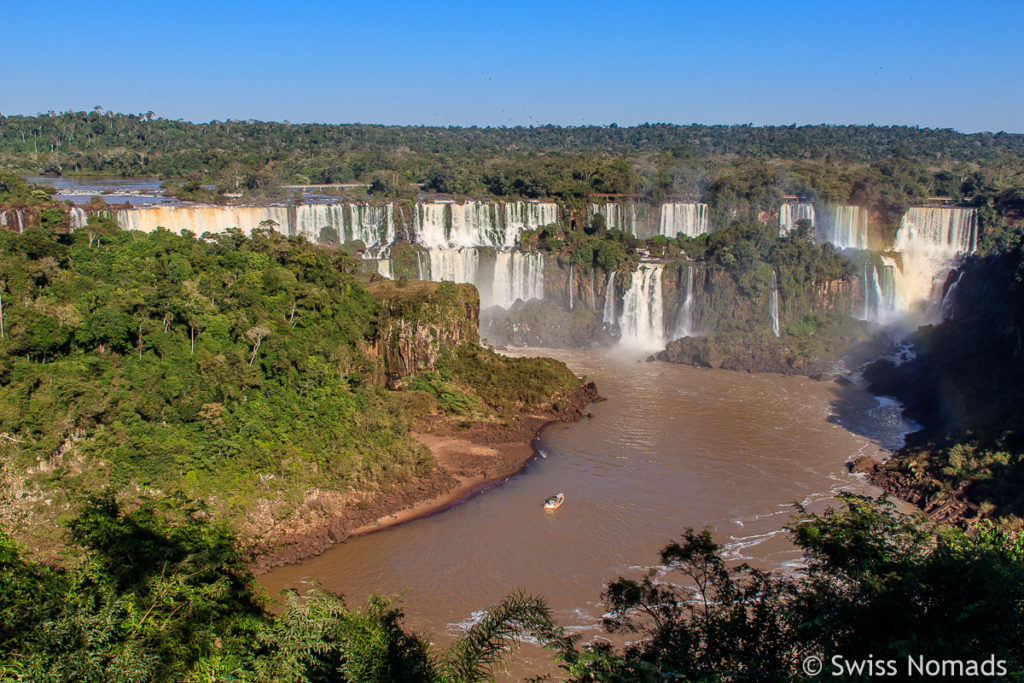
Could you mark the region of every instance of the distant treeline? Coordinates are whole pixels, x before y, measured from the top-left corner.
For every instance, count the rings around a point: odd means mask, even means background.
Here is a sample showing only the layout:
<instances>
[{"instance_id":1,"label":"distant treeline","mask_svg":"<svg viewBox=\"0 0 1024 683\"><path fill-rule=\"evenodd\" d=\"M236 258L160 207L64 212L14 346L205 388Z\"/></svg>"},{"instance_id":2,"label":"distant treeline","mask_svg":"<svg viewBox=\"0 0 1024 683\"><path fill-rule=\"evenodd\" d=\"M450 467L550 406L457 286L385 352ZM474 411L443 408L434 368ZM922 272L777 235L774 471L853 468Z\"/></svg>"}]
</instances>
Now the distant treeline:
<instances>
[{"instance_id":1,"label":"distant treeline","mask_svg":"<svg viewBox=\"0 0 1024 683\"><path fill-rule=\"evenodd\" d=\"M549 126L503 128L301 124L252 121L215 121L201 124L163 119L147 114L115 114L97 109L90 112L53 112L36 116L0 116L0 168L26 173L145 175L190 179L196 192L199 182L256 192L280 184L376 183L376 191L399 191L413 182L433 191L469 195L585 197L597 193L634 194L646 197L704 193L717 167L741 159L852 165L879 163L895 154L935 167L954 169L963 164L980 165L1024 156L1024 135L1003 133L963 134L950 129L871 126L785 126L777 127L646 124L633 127L605 126L565 127Z\"/></svg>"}]
</instances>

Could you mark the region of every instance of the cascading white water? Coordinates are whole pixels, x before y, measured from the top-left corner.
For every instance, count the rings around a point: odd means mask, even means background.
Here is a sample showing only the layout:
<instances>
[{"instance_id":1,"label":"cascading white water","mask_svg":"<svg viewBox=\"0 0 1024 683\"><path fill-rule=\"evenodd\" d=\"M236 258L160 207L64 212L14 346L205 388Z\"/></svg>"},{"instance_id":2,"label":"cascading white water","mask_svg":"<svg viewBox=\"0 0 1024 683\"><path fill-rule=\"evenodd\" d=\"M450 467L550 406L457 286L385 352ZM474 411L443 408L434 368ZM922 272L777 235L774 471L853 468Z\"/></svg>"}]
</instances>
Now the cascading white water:
<instances>
[{"instance_id":1,"label":"cascading white water","mask_svg":"<svg viewBox=\"0 0 1024 683\"><path fill-rule=\"evenodd\" d=\"M955 293L964 274L962 269L958 274L957 278L948 288L942 300L941 309L942 320L953 320L955 313Z\"/></svg>"},{"instance_id":2,"label":"cascading white water","mask_svg":"<svg viewBox=\"0 0 1024 683\"><path fill-rule=\"evenodd\" d=\"M16 216L18 228L18 232L19 234L24 232L24 227L23 216L22 211L18 210L16 212Z\"/></svg>"},{"instance_id":3,"label":"cascading white water","mask_svg":"<svg viewBox=\"0 0 1024 683\"><path fill-rule=\"evenodd\" d=\"M6 227L8 224L6 211L0 211L0 227Z\"/></svg>"},{"instance_id":4,"label":"cascading white water","mask_svg":"<svg viewBox=\"0 0 1024 683\"><path fill-rule=\"evenodd\" d=\"M172 207L165 206L149 206L116 211L114 219L123 229L153 232L160 226L176 234L186 230L199 235L207 232L220 234L231 228L237 228L246 234L259 227L269 227L278 232L288 235L289 229L288 207L282 206L250 207L203 206Z\"/></svg>"},{"instance_id":5,"label":"cascading white water","mask_svg":"<svg viewBox=\"0 0 1024 683\"><path fill-rule=\"evenodd\" d=\"M615 322L615 295L614 280L616 272L611 270L607 281L602 322L607 325L613 325Z\"/></svg>"},{"instance_id":6,"label":"cascading white water","mask_svg":"<svg viewBox=\"0 0 1024 683\"><path fill-rule=\"evenodd\" d=\"M778 292L778 286L776 273L773 269L771 280L770 314L771 316L771 326L773 334L776 338L780 337L779 309Z\"/></svg>"},{"instance_id":7,"label":"cascading white water","mask_svg":"<svg viewBox=\"0 0 1024 683\"><path fill-rule=\"evenodd\" d=\"M558 221L558 206L553 203L525 202L510 202L503 204L470 201L465 203L443 202L426 202L417 204L414 210L413 228L415 241L429 249L487 246L503 249L514 248L518 243L523 229L535 229Z\"/></svg>"},{"instance_id":8,"label":"cascading white water","mask_svg":"<svg viewBox=\"0 0 1024 683\"><path fill-rule=\"evenodd\" d=\"M396 240L396 229L394 219L394 204L379 205L359 204L347 204L346 208L349 218L345 234L339 236L344 242L361 241L370 249L386 248Z\"/></svg>"},{"instance_id":9,"label":"cascading white water","mask_svg":"<svg viewBox=\"0 0 1024 683\"><path fill-rule=\"evenodd\" d=\"M636 234L636 206L632 203L625 205L613 202L609 202L602 204L589 204L587 209L588 223L593 216L599 214L605 218L605 225L607 229L618 229L628 233Z\"/></svg>"},{"instance_id":10,"label":"cascading white water","mask_svg":"<svg viewBox=\"0 0 1024 683\"><path fill-rule=\"evenodd\" d=\"M151 232L161 227L176 233L187 230L196 234L225 232L228 228L237 228L247 235L257 228L268 228L283 234L299 234L314 242L318 240L326 227L337 232L337 239L343 242L361 241L370 249L382 249L393 243L396 236L393 205L343 204L306 204L293 207L283 206L150 206L115 211L114 219L123 229Z\"/></svg>"},{"instance_id":11,"label":"cascading white water","mask_svg":"<svg viewBox=\"0 0 1024 683\"><path fill-rule=\"evenodd\" d=\"M479 202L468 202L461 204L450 204L451 218L451 228L449 236L449 246L481 246L512 247L517 243L514 237L511 244L505 244L504 234L496 218L496 211L491 204Z\"/></svg>"},{"instance_id":12,"label":"cascading white water","mask_svg":"<svg viewBox=\"0 0 1024 683\"><path fill-rule=\"evenodd\" d=\"M686 296L677 314L675 329L673 338L677 338L694 336L693 329L692 315L694 299L693 292L693 266L688 264L687 269Z\"/></svg>"},{"instance_id":13,"label":"cascading white water","mask_svg":"<svg viewBox=\"0 0 1024 683\"><path fill-rule=\"evenodd\" d=\"M902 263L901 304L908 310L924 309L933 317L936 313L945 279L956 257L975 251L977 243L977 217L975 209L938 207L913 207L904 215L894 243L894 250L900 253Z\"/></svg>"},{"instance_id":14,"label":"cascading white water","mask_svg":"<svg viewBox=\"0 0 1024 683\"><path fill-rule=\"evenodd\" d=\"M780 236L784 236L795 230L798 220L809 220L812 226L816 225L816 218L814 205L810 203L783 203L780 208L780 216L779 220Z\"/></svg>"},{"instance_id":15,"label":"cascading white water","mask_svg":"<svg viewBox=\"0 0 1024 683\"><path fill-rule=\"evenodd\" d=\"M890 256L881 256L882 266L869 265L864 267L864 307L862 319L871 322L886 324L894 322L899 318L902 306L900 293L902 278L897 262Z\"/></svg>"},{"instance_id":16,"label":"cascading white water","mask_svg":"<svg viewBox=\"0 0 1024 683\"><path fill-rule=\"evenodd\" d=\"M428 250L426 253L429 265L427 279L437 282L446 281L478 285L479 261L479 254L477 250L472 248L464 249L440 249Z\"/></svg>"},{"instance_id":17,"label":"cascading white water","mask_svg":"<svg viewBox=\"0 0 1024 683\"><path fill-rule=\"evenodd\" d=\"M447 219L449 203L420 203L415 205L413 212L413 229L416 241L428 249L437 249L449 247L448 236L448 223Z\"/></svg>"},{"instance_id":18,"label":"cascading white water","mask_svg":"<svg viewBox=\"0 0 1024 683\"><path fill-rule=\"evenodd\" d=\"M621 333L620 344L644 350L652 350L664 347L664 332L662 286L662 274L664 265L642 263L633 274L630 286L623 296L622 312L619 321Z\"/></svg>"},{"instance_id":19,"label":"cascading white water","mask_svg":"<svg viewBox=\"0 0 1024 683\"><path fill-rule=\"evenodd\" d=\"M386 278L390 279L394 279L392 261L388 258L381 258L376 261L376 272Z\"/></svg>"},{"instance_id":20,"label":"cascading white water","mask_svg":"<svg viewBox=\"0 0 1024 683\"><path fill-rule=\"evenodd\" d=\"M695 237L708 231L708 204L688 203L667 203L662 205L661 212L659 234L674 238L679 232L691 237Z\"/></svg>"},{"instance_id":21,"label":"cascading white water","mask_svg":"<svg viewBox=\"0 0 1024 683\"><path fill-rule=\"evenodd\" d=\"M505 246L513 246L518 243L519 235L525 228L533 230L547 225L558 223L558 205L551 202L521 202L509 202L504 205Z\"/></svg>"},{"instance_id":22,"label":"cascading white water","mask_svg":"<svg viewBox=\"0 0 1024 683\"><path fill-rule=\"evenodd\" d=\"M486 305L508 308L517 301L542 300L544 296L544 256L540 253L525 253L517 251L498 251L496 255L492 285Z\"/></svg>"},{"instance_id":23,"label":"cascading white water","mask_svg":"<svg viewBox=\"0 0 1024 683\"><path fill-rule=\"evenodd\" d=\"M868 214L865 208L857 206L838 205L829 207L826 212L826 218L816 230L819 241L828 242L841 249L851 248L858 249L868 249L867 228Z\"/></svg>"},{"instance_id":24,"label":"cascading white water","mask_svg":"<svg viewBox=\"0 0 1024 683\"><path fill-rule=\"evenodd\" d=\"M480 267L481 253L475 248L435 249L418 252L417 261L419 279L471 284L477 287L480 292L482 308L498 306L506 309L517 301L539 300L544 298L544 256L540 253L525 253L518 251L499 251L495 255L492 279L489 283L480 281L481 272L488 272Z\"/></svg>"},{"instance_id":25,"label":"cascading white water","mask_svg":"<svg viewBox=\"0 0 1024 683\"><path fill-rule=\"evenodd\" d=\"M573 264L570 260L567 284L568 288L569 309L570 311L574 310L574 287Z\"/></svg>"},{"instance_id":26,"label":"cascading white water","mask_svg":"<svg viewBox=\"0 0 1024 683\"><path fill-rule=\"evenodd\" d=\"M73 230L85 227L88 222L88 217L85 211L78 207L71 207L69 210L69 227Z\"/></svg>"}]
</instances>

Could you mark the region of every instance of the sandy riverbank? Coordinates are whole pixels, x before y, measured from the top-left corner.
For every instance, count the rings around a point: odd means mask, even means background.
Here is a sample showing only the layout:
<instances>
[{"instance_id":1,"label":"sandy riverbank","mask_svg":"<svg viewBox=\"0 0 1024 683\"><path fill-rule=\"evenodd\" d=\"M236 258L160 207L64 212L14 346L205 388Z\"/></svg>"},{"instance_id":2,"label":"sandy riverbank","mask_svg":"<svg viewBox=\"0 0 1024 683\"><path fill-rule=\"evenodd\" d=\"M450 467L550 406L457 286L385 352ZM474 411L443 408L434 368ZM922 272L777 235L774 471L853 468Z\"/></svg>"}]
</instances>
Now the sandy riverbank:
<instances>
[{"instance_id":1,"label":"sandy riverbank","mask_svg":"<svg viewBox=\"0 0 1024 683\"><path fill-rule=\"evenodd\" d=\"M479 492L500 484L508 477L522 470L535 453L533 442L540 430L549 423L580 420L587 404L601 399L593 382L581 386L560 410L524 412L502 423L482 422L463 428L441 419L426 424L412 436L431 450L434 467L428 476L399 485L392 490L353 500L326 499L322 504L327 513L315 516L304 527L283 534L274 544L275 549L257 556L251 567L258 575L275 567L296 563L318 554L350 537L379 531L435 513Z\"/></svg>"}]
</instances>

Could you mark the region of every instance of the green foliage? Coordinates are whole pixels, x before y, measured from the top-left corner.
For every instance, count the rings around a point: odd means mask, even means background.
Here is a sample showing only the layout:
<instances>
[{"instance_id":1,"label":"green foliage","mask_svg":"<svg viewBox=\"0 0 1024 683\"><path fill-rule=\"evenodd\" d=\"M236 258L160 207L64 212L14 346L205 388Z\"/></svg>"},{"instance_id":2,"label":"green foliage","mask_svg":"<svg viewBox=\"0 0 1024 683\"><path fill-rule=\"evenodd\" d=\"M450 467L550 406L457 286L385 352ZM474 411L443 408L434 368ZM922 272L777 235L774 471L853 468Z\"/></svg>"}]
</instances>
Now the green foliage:
<instances>
[{"instance_id":1,"label":"green foliage","mask_svg":"<svg viewBox=\"0 0 1024 683\"><path fill-rule=\"evenodd\" d=\"M975 535L927 526L919 519L898 514L889 502L845 494L840 508L813 515L802 509L787 528L808 562L804 574L774 576L743 565L729 569L709 531L686 531L681 542L668 545L661 553L662 570L683 575L683 587L659 579L654 570L641 580L621 578L609 584L603 598L608 608L605 624L609 631L629 633L632 643L620 652L603 643L568 655L566 668L575 681L655 681L675 677L687 680L795 680L802 677L801 664L805 657L817 656L831 673L834 656L848 661L895 660L903 672L907 656L983 661L992 656L1006 662L1006 672L1019 671L1024 663L1024 583L1024 536L1012 537L990 525L983 525Z\"/></svg>"},{"instance_id":2,"label":"green foliage","mask_svg":"<svg viewBox=\"0 0 1024 683\"><path fill-rule=\"evenodd\" d=\"M569 651L572 641L556 624L543 600L517 593L490 608L486 616L445 652L436 652L426 639L403 629L403 614L385 599L373 596L363 610L350 609L341 597L314 588L303 600L291 593L280 615L268 611L227 530L210 522L204 511L179 499L148 499L136 508L124 508L111 494L91 499L70 522L70 541L84 553L84 562L57 568L27 560L0 529L0 675L5 680L58 681L195 681L232 680L265 683L467 682L491 680L507 659L509 649L525 635L533 635L551 647Z\"/></svg>"},{"instance_id":3,"label":"green foliage","mask_svg":"<svg viewBox=\"0 0 1024 683\"><path fill-rule=\"evenodd\" d=\"M474 396L459 391L453 388L449 383L445 382L437 372L427 372L416 377L406 385L409 390L423 391L435 397L438 405L445 414L456 415L470 415L480 411L479 400Z\"/></svg>"}]
</instances>

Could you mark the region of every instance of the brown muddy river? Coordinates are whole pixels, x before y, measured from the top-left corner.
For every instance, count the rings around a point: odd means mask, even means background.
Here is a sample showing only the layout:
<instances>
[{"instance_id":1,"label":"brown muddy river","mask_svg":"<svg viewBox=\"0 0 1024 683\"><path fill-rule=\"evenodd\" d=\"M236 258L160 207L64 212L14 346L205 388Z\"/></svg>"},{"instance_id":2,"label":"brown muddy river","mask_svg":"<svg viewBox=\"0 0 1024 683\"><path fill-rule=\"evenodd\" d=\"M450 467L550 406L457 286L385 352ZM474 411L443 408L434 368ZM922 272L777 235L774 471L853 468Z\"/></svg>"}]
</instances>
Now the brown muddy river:
<instances>
[{"instance_id":1,"label":"brown muddy river","mask_svg":"<svg viewBox=\"0 0 1024 683\"><path fill-rule=\"evenodd\" d=\"M899 446L905 427L893 406L878 401L856 386L791 377L698 369L656 362L638 362L619 351L533 350L515 355L551 355L564 361L577 373L595 381L606 401L591 405L592 419L548 426L535 443L538 454L523 471L499 486L432 517L345 542L301 564L278 569L260 578L272 595L285 588L302 590L314 581L345 595L351 605L360 605L374 592L398 598L411 628L428 633L441 648L458 636L482 609L516 589L546 597L561 624L588 639L600 634L600 593L606 582L620 575L638 576L656 561L658 550L687 527L710 526L731 559L783 570L798 566L799 558L782 530L797 501L821 511L838 491L878 492L857 476L846 473L844 462L853 456ZM543 650L527 647L521 650L510 677L553 670ZM563 491L567 502L555 513L542 510L544 498Z\"/></svg>"}]
</instances>

